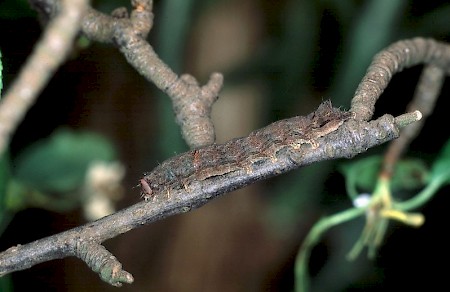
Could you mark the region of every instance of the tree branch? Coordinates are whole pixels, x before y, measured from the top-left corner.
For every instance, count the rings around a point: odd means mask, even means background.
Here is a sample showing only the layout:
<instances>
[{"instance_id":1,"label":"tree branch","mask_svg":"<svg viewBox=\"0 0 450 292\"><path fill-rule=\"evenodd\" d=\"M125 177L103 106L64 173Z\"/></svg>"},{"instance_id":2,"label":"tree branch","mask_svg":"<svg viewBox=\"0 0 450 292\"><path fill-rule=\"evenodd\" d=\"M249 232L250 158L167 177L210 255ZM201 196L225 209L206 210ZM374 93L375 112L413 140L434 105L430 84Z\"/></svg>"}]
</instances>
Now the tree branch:
<instances>
[{"instance_id":1,"label":"tree branch","mask_svg":"<svg viewBox=\"0 0 450 292\"><path fill-rule=\"evenodd\" d=\"M355 113L358 120L368 120L372 117L375 108L375 104L377 100L389 83L393 75L405 69L422 63L432 65L442 69L446 75L450 75L450 45L430 39L418 38L408 40L398 41L376 55L368 69L366 74L358 87L352 100L351 111Z\"/></svg>"},{"instance_id":2,"label":"tree branch","mask_svg":"<svg viewBox=\"0 0 450 292\"><path fill-rule=\"evenodd\" d=\"M380 176L391 177L393 173L396 164L402 154L408 147L414 138L416 138L423 126L427 118L432 112L434 108L445 79L445 75L442 69L433 65L427 65L424 69L422 73L413 98L406 110L409 112L416 111L416 110L421 112L423 118L419 121L410 125L402 130L399 138L391 142L385 154L382 165Z\"/></svg>"},{"instance_id":3,"label":"tree branch","mask_svg":"<svg viewBox=\"0 0 450 292\"><path fill-rule=\"evenodd\" d=\"M0 156L3 153L8 145L12 135L28 110L34 103L38 95L53 75L58 66L64 61L69 51L75 37L79 29L81 19L87 7L88 0L67 0L60 3L60 8L54 19L50 22L44 34L30 57L21 71L18 77L6 93L0 104Z\"/></svg>"},{"instance_id":4,"label":"tree branch","mask_svg":"<svg viewBox=\"0 0 450 292\"><path fill-rule=\"evenodd\" d=\"M82 31L89 38L96 41L116 44L129 63L142 75L167 94L171 99L178 124L180 125L184 139L191 148L196 148L212 144L215 139L214 128L211 118L211 111L212 105L217 99L223 83L223 76L219 73L213 73L206 85L200 86L194 77L186 74L179 77L160 59L151 46L145 39L152 25L153 20L152 7L152 1L142 0L132 1L134 9L131 14L131 18L125 17L119 18L105 15L93 9L89 10L82 22Z\"/></svg>"},{"instance_id":5,"label":"tree branch","mask_svg":"<svg viewBox=\"0 0 450 292\"><path fill-rule=\"evenodd\" d=\"M395 119L389 115L385 115L377 120L368 122L351 119L344 123L336 130L316 139L316 148L308 143L301 144L299 148L287 148L277 153L276 160L270 159L263 159L254 164L251 170L241 169L210 177L200 181L191 181L186 188L172 188L169 195L166 190L154 191L152 201L143 201L111 215L87 224L28 244L16 246L0 253L0 276L11 272L25 269L42 262L72 256L77 256L82 259L86 258L80 254L79 244L84 241L88 242L90 247L99 250L103 249L101 242L138 227L180 213L184 213L201 206L218 196L258 181L284 173L301 166L328 159L349 158L370 148L398 137L399 130L397 122L406 116ZM111 283L132 282L132 277L118 266L115 261L116 273L102 274L102 278ZM103 261L111 254L105 253L90 261L89 266L98 266L98 261ZM277 122L282 124L295 126L298 117ZM192 150L171 159L174 160L193 155L196 150ZM232 139L229 143L222 144L224 149L236 141Z\"/></svg>"}]
</instances>

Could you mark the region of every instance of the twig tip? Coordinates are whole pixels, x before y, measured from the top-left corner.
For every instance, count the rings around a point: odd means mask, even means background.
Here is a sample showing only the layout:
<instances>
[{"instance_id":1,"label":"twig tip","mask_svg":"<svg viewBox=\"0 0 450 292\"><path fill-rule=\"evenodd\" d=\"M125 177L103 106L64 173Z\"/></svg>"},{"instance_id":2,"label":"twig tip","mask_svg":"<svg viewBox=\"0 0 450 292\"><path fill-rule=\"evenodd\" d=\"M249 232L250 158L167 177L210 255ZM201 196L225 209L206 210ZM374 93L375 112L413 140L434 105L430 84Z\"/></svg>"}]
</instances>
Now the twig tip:
<instances>
[{"instance_id":1,"label":"twig tip","mask_svg":"<svg viewBox=\"0 0 450 292\"><path fill-rule=\"evenodd\" d=\"M422 114L420 111L417 110L412 112L403 114L395 118L395 124L400 128L402 128L408 125L418 121L421 120L423 115Z\"/></svg>"}]
</instances>

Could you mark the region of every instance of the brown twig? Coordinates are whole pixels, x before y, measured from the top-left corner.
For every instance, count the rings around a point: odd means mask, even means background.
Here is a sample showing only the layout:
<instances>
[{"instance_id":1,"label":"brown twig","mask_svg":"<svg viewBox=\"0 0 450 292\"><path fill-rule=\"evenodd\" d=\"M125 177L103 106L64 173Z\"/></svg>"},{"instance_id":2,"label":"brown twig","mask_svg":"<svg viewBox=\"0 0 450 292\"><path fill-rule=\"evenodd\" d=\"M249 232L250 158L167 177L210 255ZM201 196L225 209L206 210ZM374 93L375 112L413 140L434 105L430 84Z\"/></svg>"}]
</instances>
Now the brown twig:
<instances>
[{"instance_id":1,"label":"brown twig","mask_svg":"<svg viewBox=\"0 0 450 292\"><path fill-rule=\"evenodd\" d=\"M83 20L82 27L83 33L92 40L116 44L127 60L138 72L167 94L171 98L177 121L181 127L184 139L191 148L196 148L212 144L215 139L214 128L211 118L211 111L212 105L217 99L223 83L223 76L219 73L213 73L206 85L200 86L194 77L186 74L179 77L160 59L151 46L145 39L152 25L153 20L152 7L152 1L142 0L136 0L132 2L134 9L131 14L131 18L123 17L119 18L105 15L91 8Z\"/></svg>"},{"instance_id":2,"label":"brown twig","mask_svg":"<svg viewBox=\"0 0 450 292\"><path fill-rule=\"evenodd\" d=\"M411 142L420 132L427 118L432 112L442 87L445 79L445 75L442 69L433 65L427 65L424 69L422 73L413 98L411 102L407 107L407 112L419 111L422 115L422 119L402 129L401 134L399 138L391 142L385 154L380 175L386 177L391 177L393 173L395 165L402 154Z\"/></svg>"},{"instance_id":3,"label":"brown twig","mask_svg":"<svg viewBox=\"0 0 450 292\"><path fill-rule=\"evenodd\" d=\"M34 103L38 95L53 75L58 66L64 61L69 51L73 41L79 29L82 17L87 7L87 0L66 0L61 3L59 12L54 19L50 22L41 39L30 57L21 71L18 77L6 93L0 104L0 155L4 152L8 145L12 135L24 116L28 110Z\"/></svg>"},{"instance_id":4,"label":"brown twig","mask_svg":"<svg viewBox=\"0 0 450 292\"><path fill-rule=\"evenodd\" d=\"M413 39L396 42L376 55L359 85L352 100L351 107L351 111L355 113L356 120L369 120L372 116L374 112L376 102L390 81L393 75L405 69L421 63L433 65L442 69L447 75L450 74L450 45L430 39L418 38Z\"/></svg>"},{"instance_id":5,"label":"brown twig","mask_svg":"<svg viewBox=\"0 0 450 292\"><path fill-rule=\"evenodd\" d=\"M102 13L90 7L81 22L81 29L84 35L95 42L114 43L123 54L128 62L142 75L148 80L154 83L158 88L166 93L171 99L176 119L181 128L182 134L190 148L196 148L212 144L215 140L214 127L211 118L212 105L217 99L223 84L223 76L219 73L212 73L206 85L200 86L194 77L187 74L179 76L172 71L157 55L150 44L145 40L153 24L153 15L152 11L153 1L149 0L131 0L133 9L129 17L125 8L119 8L113 11L111 16ZM39 11L41 15L46 15L59 9L59 1L52 0L38 1L39 5L34 5Z\"/></svg>"}]
</instances>

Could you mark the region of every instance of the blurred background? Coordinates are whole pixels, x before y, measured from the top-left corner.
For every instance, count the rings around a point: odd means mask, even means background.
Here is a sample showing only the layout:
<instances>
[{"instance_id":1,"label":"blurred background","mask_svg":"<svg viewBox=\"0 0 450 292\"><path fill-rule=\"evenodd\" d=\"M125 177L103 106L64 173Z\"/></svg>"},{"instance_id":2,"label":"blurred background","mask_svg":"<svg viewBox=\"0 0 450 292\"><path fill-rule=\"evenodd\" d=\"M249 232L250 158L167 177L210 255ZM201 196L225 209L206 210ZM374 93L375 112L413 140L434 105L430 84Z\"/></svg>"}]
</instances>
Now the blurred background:
<instances>
[{"instance_id":1,"label":"blurred background","mask_svg":"<svg viewBox=\"0 0 450 292\"><path fill-rule=\"evenodd\" d=\"M212 111L218 143L245 135L276 120L309 113L323 100L331 99L335 106L348 109L353 94L374 55L394 41L417 36L431 37L441 41L450 41L450 4L446 1L367 0L275 1L249 0L154 0L155 22L148 40L159 55L177 74L190 73L204 85L212 71L223 72L226 83ZM169 98L135 72L113 45L92 43L80 37L69 59L52 79L15 134L8 153L1 161L0 247L2 251L16 244L23 244L75 227L115 209L121 209L139 201L138 179L168 157L188 150L174 119ZM346 194L342 165L351 162L340 160L320 163L251 186L219 198L199 209L146 226L105 242L105 246L122 262L124 269L133 274L135 283L121 287L120 291L293 291L296 252L307 233L319 218L353 206ZM449 241L444 237L448 226L449 187L440 190L430 203L420 210L426 217L425 226L415 229L396 223L391 224L383 245L374 260L368 260L365 253L351 263L344 258L359 236L364 224L363 218L331 229L314 249L309 263L312 291L373 291L400 289L404 291L422 286L446 287L449 281L445 265L450 261ZM68 258L49 262L0 278L0 291L29 291L29 286L44 291L118 291L102 281L78 259ZM0 49L2 53L4 92L15 78L42 32L37 15L25 1L0 0ZM450 136L447 117L449 86L448 81L444 86L433 115L427 121L420 136L412 143L407 156L420 158L425 166L431 163ZM376 117L386 113L397 115L403 113L414 92L422 67L418 66L396 75L377 104ZM96 0L91 5L105 13L130 3L126 1ZM385 144L355 158L384 153Z\"/></svg>"}]
</instances>

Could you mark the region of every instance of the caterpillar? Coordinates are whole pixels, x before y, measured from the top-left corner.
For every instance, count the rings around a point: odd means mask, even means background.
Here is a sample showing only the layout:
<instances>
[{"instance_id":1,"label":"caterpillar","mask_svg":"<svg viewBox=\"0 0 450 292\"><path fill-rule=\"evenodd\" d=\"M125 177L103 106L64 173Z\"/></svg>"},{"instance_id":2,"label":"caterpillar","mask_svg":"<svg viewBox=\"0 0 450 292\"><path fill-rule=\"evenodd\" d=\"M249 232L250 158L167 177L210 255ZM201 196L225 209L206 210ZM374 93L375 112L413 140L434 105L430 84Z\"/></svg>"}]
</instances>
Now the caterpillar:
<instances>
[{"instance_id":1,"label":"caterpillar","mask_svg":"<svg viewBox=\"0 0 450 292\"><path fill-rule=\"evenodd\" d=\"M222 144L215 144L201 148L191 150L168 159L155 168L150 173L146 173L140 180L141 196L147 200L158 193L165 193L170 194L170 190L183 189L189 190L189 184L193 181L202 181L215 176L219 176L231 172L245 170L248 174L256 169L261 162L269 160L275 164L280 155L290 155L291 160L295 160L295 155L302 155L298 152L302 144L308 144L312 147L317 147L316 139L324 136L338 129L343 122L351 117L352 113L341 110L332 106L330 100L321 103L317 110L305 116L299 116L278 121L258 130L254 131L245 137L232 139Z\"/></svg>"}]
</instances>

